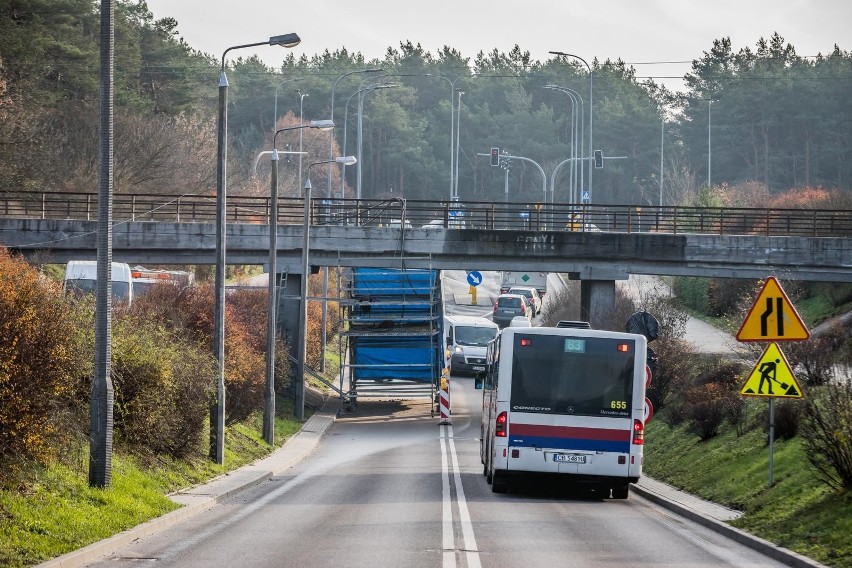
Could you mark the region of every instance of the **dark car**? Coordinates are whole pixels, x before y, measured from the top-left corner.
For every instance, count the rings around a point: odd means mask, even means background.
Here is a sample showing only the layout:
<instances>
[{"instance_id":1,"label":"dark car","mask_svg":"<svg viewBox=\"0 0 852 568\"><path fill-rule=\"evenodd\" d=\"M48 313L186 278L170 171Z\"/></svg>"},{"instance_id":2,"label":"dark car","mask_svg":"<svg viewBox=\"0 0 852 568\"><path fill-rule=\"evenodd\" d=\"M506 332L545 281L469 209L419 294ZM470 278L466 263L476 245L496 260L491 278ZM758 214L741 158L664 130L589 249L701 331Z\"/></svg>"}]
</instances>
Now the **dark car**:
<instances>
[{"instance_id":1,"label":"dark car","mask_svg":"<svg viewBox=\"0 0 852 568\"><path fill-rule=\"evenodd\" d=\"M492 320L502 328L508 326L514 318L519 316L527 318L532 326L533 309L525 296L518 294L501 294L495 302Z\"/></svg>"}]
</instances>

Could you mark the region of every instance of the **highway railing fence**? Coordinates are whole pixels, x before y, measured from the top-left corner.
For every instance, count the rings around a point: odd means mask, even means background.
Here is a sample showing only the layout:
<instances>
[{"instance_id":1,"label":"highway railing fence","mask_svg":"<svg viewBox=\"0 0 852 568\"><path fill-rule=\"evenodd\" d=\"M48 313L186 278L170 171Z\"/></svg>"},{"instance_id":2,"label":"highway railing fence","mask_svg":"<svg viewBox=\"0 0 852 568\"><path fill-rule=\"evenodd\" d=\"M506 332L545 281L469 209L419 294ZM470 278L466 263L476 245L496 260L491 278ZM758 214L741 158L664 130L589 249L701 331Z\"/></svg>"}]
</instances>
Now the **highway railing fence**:
<instances>
[{"instance_id":1,"label":"highway railing fence","mask_svg":"<svg viewBox=\"0 0 852 568\"><path fill-rule=\"evenodd\" d=\"M852 211L819 209L766 209L664 206L548 204L538 203L500 203L469 201L447 202L404 199L330 199L316 198L311 201L311 225L367 226L416 229L469 229L541 231L654 233L826 237L852 237ZM113 199L113 221L208 223L216 220L216 196L212 194L204 195L114 194ZM0 192L0 215L10 218L97 220L98 202L96 193L16 192ZM228 223L265 224L269 222L270 198L234 194L228 196L226 210ZM278 224L302 225L304 221L304 201L300 198L281 198L279 202Z\"/></svg>"}]
</instances>

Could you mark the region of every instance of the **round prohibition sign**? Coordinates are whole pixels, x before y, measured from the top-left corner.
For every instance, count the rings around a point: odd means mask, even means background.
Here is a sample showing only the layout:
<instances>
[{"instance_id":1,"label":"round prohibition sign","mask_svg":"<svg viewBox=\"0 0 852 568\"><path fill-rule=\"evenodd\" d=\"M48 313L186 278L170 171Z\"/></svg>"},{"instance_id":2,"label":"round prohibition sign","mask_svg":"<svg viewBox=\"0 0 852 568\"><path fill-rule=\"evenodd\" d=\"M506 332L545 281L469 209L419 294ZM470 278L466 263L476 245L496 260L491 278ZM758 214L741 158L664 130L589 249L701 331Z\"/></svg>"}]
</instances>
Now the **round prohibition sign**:
<instances>
[{"instance_id":1,"label":"round prohibition sign","mask_svg":"<svg viewBox=\"0 0 852 568\"><path fill-rule=\"evenodd\" d=\"M654 412L653 406L649 398L646 397L645 400L644 406L643 423L646 424L653 418Z\"/></svg>"}]
</instances>

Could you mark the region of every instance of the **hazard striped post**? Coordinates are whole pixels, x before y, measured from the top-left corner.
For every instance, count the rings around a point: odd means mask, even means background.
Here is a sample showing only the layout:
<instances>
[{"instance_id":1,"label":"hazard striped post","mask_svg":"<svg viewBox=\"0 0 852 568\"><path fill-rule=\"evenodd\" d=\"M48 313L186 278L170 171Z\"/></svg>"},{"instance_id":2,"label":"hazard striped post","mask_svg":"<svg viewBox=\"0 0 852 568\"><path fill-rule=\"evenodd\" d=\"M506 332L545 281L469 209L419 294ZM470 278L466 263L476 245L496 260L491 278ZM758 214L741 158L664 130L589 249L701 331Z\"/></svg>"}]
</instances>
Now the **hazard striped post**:
<instances>
[{"instance_id":1,"label":"hazard striped post","mask_svg":"<svg viewBox=\"0 0 852 568\"><path fill-rule=\"evenodd\" d=\"M441 377L441 386L439 398L440 424L445 425L450 425L450 401L449 382L449 378L446 374Z\"/></svg>"}]
</instances>

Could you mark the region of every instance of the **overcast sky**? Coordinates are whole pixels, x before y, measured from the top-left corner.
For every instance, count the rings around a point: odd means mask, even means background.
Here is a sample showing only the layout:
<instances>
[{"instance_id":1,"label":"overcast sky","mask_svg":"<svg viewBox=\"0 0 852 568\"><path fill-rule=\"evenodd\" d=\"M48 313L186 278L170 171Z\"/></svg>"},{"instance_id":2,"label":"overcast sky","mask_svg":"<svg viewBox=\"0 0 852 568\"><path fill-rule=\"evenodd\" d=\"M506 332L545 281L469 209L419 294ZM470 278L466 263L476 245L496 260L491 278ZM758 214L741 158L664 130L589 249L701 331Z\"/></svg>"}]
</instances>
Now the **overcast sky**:
<instances>
[{"instance_id":1,"label":"overcast sky","mask_svg":"<svg viewBox=\"0 0 852 568\"><path fill-rule=\"evenodd\" d=\"M768 38L777 30L801 57L830 52L837 43L843 51L852 51L852 0L584 0L420 0L304 0L146 0L155 18L172 17L178 21L178 33L193 47L219 58L227 47L267 40L271 36L295 31L303 40L293 51L295 55L312 55L345 47L351 51L360 52L368 59L381 58L389 47L395 47L407 39L434 54L446 44L472 60L479 51L509 51L516 44L537 60L546 60L551 50L575 53L588 61L620 58L635 65L638 77L652 76L672 89L680 89L683 82L663 77L680 76L689 71L689 62L711 49L713 39L730 36L735 52L744 47L753 47L761 36ZM277 67L282 59L281 48L265 46L231 52L228 58L256 54L270 66ZM647 65L646 62L688 62Z\"/></svg>"}]
</instances>

